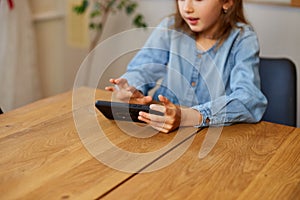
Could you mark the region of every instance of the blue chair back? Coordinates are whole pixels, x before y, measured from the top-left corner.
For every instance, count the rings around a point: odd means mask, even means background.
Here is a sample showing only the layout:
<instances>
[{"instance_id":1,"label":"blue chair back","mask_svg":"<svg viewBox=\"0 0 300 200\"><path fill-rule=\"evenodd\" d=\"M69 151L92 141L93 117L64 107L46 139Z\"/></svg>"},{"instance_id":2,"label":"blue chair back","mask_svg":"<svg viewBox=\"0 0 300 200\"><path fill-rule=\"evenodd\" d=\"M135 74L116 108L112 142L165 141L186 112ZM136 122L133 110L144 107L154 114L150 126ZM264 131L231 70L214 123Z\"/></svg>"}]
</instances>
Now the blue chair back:
<instances>
[{"instance_id":1,"label":"blue chair back","mask_svg":"<svg viewBox=\"0 0 300 200\"><path fill-rule=\"evenodd\" d=\"M268 106L262 120L282 124L292 126L296 126L297 96L297 92L296 90L297 86L296 73L296 67L294 63L289 59L285 58L260 58L260 68L259 68L261 79L261 89L263 93L264 93L268 100Z\"/></svg>"}]
</instances>

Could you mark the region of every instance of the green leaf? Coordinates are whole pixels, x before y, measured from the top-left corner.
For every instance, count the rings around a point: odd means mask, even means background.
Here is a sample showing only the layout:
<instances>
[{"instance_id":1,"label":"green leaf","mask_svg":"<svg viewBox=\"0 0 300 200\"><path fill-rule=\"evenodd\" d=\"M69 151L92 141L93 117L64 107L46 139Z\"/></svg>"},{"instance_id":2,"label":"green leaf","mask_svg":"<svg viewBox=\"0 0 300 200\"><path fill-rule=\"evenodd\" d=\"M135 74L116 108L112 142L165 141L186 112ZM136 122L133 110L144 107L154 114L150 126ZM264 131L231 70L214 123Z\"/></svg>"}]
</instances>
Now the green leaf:
<instances>
[{"instance_id":1,"label":"green leaf","mask_svg":"<svg viewBox=\"0 0 300 200\"><path fill-rule=\"evenodd\" d=\"M143 28L147 27L147 24L145 23L143 15L139 14L137 14L134 19L133 22L134 25L139 28L143 27Z\"/></svg>"},{"instance_id":2,"label":"green leaf","mask_svg":"<svg viewBox=\"0 0 300 200\"><path fill-rule=\"evenodd\" d=\"M126 13L129 15L133 13L137 7L137 3L134 3L134 2L126 6Z\"/></svg>"},{"instance_id":3,"label":"green leaf","mask_svg":"<svg viewBox=\"0 0 300 200\"><path fill-rule=\"evenodd\" d=\"M88 0L82 0L81 4L77 6L75 6L73 7L73 11L74 11L78 14L83 14L86 10L88 6Z\"/></svg>"},{"instance_id":4,"label":"green leaf","mask_svg":"<svg viewBox=\"0 0 300 200\"><path fill-rule=\"evenodd\" d=\"M93 6L91 13L90 14L91 21L93 18L100 17L105 12L115 13L124 9L124 10L127 15L131 15L136 12L137 6L138 8L138 3L134 0L106 0L106 5L101 5L104 1L96 0L98 1L94 1L91 5ZM73 11L78 14L82 14L86 12L89 5L89 1L87 0L82 0L80 4L73 7ZM132 22L133 25L137 27L147 27L147 25L144 19L144 15L137 13L139 14L136 14ZM98 22L94 19L94 22L89 23L89 28L93 30L102 30L103 26L102 24Z\"/></svg>"},{"instance_id":5,"label":"green leaf","mask_svg":"<svg viewBox=\"0 0 300 200\"><path fill-rule=\"evenodd\" d=\"M124 8L125 6L125 1L124 0L120 1L121 2L117 5L117 9L120 10Z\"/></svg>"},{"instance_id":6,"label":"green leaf","mask_svg":"<svg viewBox=\"0 0 300 200\"><path fill-rule=\"evenodd\" d=\"M98 16L101 16L101 14L100 10L93 10L90 15L91 18L94 18Z\"/></svg>"},{"instance_id":7,"label":"green leaf","mask_svg":"<svg viewBox=\"0 0 300 200\"><path fill-rule=\"evenodd\" d=\"M95 23L91 22L89 25L90 30L91 29L95 29L96 25L95 27Z\"/></svg>"}]
</instances>

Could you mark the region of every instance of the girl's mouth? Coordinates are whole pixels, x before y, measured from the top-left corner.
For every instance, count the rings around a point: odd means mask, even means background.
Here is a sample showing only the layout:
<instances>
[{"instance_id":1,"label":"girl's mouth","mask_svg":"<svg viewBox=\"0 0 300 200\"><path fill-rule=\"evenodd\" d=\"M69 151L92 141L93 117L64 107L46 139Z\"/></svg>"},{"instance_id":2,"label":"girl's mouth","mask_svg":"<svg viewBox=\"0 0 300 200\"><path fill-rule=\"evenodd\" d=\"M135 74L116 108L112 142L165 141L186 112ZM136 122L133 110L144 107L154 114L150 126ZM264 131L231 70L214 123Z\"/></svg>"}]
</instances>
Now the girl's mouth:
<instances>
[{"instance_id":1,"label":"girl's mouth","mask_svg":"<svg viewBox=\"0 0 300 200\"><path fill-rule=\"evenodd\" d=\"M188 17L187 19L188 23L192 25L196 25L198 23L199 19L200 18L196 18Z\"/></svg>"}]
</instances>

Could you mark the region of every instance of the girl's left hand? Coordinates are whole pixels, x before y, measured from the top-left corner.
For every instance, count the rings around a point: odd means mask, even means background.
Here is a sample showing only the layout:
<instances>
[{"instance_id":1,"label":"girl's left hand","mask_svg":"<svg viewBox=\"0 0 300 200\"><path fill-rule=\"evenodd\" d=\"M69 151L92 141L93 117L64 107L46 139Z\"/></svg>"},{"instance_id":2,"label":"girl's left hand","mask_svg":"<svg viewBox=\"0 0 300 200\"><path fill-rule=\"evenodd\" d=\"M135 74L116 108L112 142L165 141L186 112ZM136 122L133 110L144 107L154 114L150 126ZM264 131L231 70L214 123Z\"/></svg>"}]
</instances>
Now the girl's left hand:
<instances>
[{"instance_id":1,"label":"girl's left hand","mask_svg":"<svg viewBox=\"0 0 300 200\"><path fill-rule=\"evenodd\" d=\"M155 104L151 104L150 107L153 110L158 111L164 113L164 115L162 116L144 112L140 112L139 115L139 120L143 121L150 125L155 129L160 131L164 133L168 133L176 129L180 126L181 120L181 111L180 107L175 105L169 101L165 96L159 95L158 97L160 101L163 105Z\"/></svg>"}]
</instances>

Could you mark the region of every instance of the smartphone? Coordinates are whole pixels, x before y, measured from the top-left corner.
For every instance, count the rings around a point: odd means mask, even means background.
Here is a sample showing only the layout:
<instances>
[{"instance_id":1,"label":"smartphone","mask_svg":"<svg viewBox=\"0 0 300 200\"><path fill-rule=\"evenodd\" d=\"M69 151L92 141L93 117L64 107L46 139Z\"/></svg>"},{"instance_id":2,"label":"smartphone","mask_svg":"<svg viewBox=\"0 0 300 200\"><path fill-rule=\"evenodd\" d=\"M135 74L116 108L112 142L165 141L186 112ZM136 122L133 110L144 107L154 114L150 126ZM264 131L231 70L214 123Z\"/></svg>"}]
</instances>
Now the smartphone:
<instances>
[{"instance_id":1,"label":"smartphone","mask_svg":"<svg viewBox=\"0 0 300 200\"><path fill-rule=\"evenodd\" d=\"M139 113L141 111L157 115L163 116L164 114L161 112L153 110L150 109L149 105L135 104L131 104L119 102L115 102L107 101L97 100L95 104L96 107L106 118L114 120L132 121L137 122L143 122L138 119Z\"/></svg>"}]
</instances>

